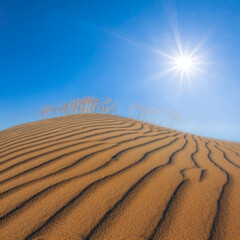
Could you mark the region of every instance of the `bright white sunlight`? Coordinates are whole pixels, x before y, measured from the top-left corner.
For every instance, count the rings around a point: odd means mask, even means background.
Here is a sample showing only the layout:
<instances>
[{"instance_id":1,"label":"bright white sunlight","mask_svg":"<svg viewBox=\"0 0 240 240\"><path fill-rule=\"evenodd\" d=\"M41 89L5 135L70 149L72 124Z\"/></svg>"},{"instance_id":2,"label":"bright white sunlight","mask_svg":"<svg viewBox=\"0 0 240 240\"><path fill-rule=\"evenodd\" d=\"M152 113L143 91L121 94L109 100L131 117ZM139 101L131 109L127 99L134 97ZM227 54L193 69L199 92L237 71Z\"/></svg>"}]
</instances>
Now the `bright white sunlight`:
<instances>
[{"instance_id":1,"label":"bright white sunlight","mask_svg":"<svg viewBox=\"0 0 240 240\"><path fill-rule=\"evenodd\" d=\"M185 72L188 73L191 71L194 63L192 59L190 58L192 57L186 56L180 56L176 58L176 65L179 71Z\"/></svg>"},{"instance_id":2,"label":"bright white sunlight","mask_svg":"<svg viewBox=\"0 0 240 240\"><path fill-rule=\"evenodd\" d=\"M196 53L198 49L198 46L189 53L187 53L184 51L182 46L180 42L178 42L178 52L173 55L164 55L171 61L169 62L170 66L164 71L167 73L173 72L174 73L173 77L179 77L180 79L180 85L184 79L188 79L189 81L193 80L193 78L197 77L200 72L204 72L202 68L203 64L203 60L201 55L197 55Z\"/></svg>"}]
</instances>

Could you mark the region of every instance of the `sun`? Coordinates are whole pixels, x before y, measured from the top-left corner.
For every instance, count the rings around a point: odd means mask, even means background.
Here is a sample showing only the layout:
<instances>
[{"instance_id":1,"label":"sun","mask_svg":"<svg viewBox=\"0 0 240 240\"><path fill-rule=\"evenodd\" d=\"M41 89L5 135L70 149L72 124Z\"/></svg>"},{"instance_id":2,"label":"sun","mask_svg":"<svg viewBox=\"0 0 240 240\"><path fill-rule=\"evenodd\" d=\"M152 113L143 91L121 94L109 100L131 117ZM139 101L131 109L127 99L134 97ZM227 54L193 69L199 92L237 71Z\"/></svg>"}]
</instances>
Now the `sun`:
<instances>
[{"instance_id":1,"label":"sun","mask_svg":"<svg viewBox=\"0 0 240 240\"><path fill-rule=\"evenodd\" d=\"M186 80L190 83L196 79L200 79L201 74L207 73L203 68L206 64L205 53L200 51L202 51L202 47L205 41L205 38L201 41L194 47L194 45L190 44L183 45L180 36L179 32L176 26L176 32L175 29L173 33L175 44L173 44L177 46L168 46L168 49L165 51L159 48L142 42L138 40L132 38L128 36L117 34L113 32L106 30L109 33L121 39L151 52L158 56L158 61L161 65L158 65L158 72L151 77L151 81L157 81L161 78L169 76L168 80L175 79L179 79L180 85ZM184 42L190 42L185 40Z\"/></svg>"},{"instance_id":2,"label":"sun","mask_svg":"<svg viewBox=\"0 0 240 240\"><path fill-rule=\"evenodd\" d=\"M166 71L166 73L174 72L173 77L174 78L179 75L180 79L181 84L183 80L186 79L189 81L193 81L193 78L197 77L196 74L202 72L201 66L202 64L202 59L201 55L197 55L195 50L194 50L190 52L185 51L181 48L180 48L178 53L176 53L172 55L168 55L166 56L170 61L167 63L170 64Z\"/></svg>"},{"instance_id":3,"label":"sun","mask_svg":"<svg viewBox=\"0 0 240 240\"><path fill-rule=\"evenodd\" d=\"M193 68L194 63L193 59L189 56L178 56L177 58L176 56L175 62L176 66L179 71L187 73L191 72L191 71Z\"/></svg>"}]
</instances>

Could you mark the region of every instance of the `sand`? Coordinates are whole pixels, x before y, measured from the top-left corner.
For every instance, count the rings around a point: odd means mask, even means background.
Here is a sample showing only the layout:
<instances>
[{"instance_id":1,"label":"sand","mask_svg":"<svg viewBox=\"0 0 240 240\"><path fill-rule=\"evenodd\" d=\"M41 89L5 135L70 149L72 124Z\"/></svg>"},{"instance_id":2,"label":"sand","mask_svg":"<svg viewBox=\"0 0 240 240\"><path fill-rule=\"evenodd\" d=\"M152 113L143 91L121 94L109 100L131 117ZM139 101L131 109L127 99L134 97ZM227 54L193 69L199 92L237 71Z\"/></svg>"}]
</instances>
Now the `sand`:
<instances>
[{"instance_id":1,"label":"sand","mask_svg":"<svg viewBox=\"0 0 240 240\"><path fill-rule=\"evenodd\" d=\"M126 118L108 115L94 114L82 114L55 118L21 125L4 130L0 132L0 240L19 240L23 239L48 240L52 239L65 240L158 240L165 240L231 239L235 240L240 239L240 143L231 142L202 137Z\"/></svg>"}]
</instances>

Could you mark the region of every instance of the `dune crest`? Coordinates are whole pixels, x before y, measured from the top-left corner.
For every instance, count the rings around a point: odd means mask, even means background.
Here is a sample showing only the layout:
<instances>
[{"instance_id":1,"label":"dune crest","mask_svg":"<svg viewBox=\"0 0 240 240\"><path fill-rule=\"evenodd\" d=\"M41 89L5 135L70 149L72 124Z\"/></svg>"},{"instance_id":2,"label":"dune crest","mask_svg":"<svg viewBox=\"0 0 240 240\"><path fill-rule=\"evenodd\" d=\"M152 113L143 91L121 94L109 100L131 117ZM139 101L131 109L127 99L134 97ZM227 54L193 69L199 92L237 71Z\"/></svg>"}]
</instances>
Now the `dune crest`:
<instances>
[{"instance_id":1,"label":"dune crest","mask_svg":"<svg viewBox=\"0 0 240 240\"><path fill-rule=\"evenodd\" d=\"M201 137L131 119L103 114L82 114L49 119L18 126L0 131L0 239L7 240L23 239L46 240L119 240L206 239L240 239L240 144Z\"/></svg>"}]
</instances>

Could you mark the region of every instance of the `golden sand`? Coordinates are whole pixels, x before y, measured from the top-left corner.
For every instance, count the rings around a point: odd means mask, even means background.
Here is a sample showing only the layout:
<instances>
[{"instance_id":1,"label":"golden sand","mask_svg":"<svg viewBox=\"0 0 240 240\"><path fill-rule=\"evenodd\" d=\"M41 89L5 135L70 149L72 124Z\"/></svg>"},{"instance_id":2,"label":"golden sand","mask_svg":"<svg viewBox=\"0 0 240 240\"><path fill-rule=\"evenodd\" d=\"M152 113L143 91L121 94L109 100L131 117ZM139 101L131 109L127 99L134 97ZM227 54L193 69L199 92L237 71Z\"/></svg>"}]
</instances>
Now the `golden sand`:
<instances>
[{"instance_id":1,"label":"golden sand","mask_svg":"<svg viewBox=\"0 0 240 240\"><path fill-rule=\"evenodd\" d=\"M16 240L27 239L50 240L157 240L173 239L182 240L214 239L219 240L236 240L240 238L240 144L201 137L162 127L130 119L110 115L92 114L84 114L61 117L26 124L0 131L0 240Z\"/></svg>"}]
</instances>

